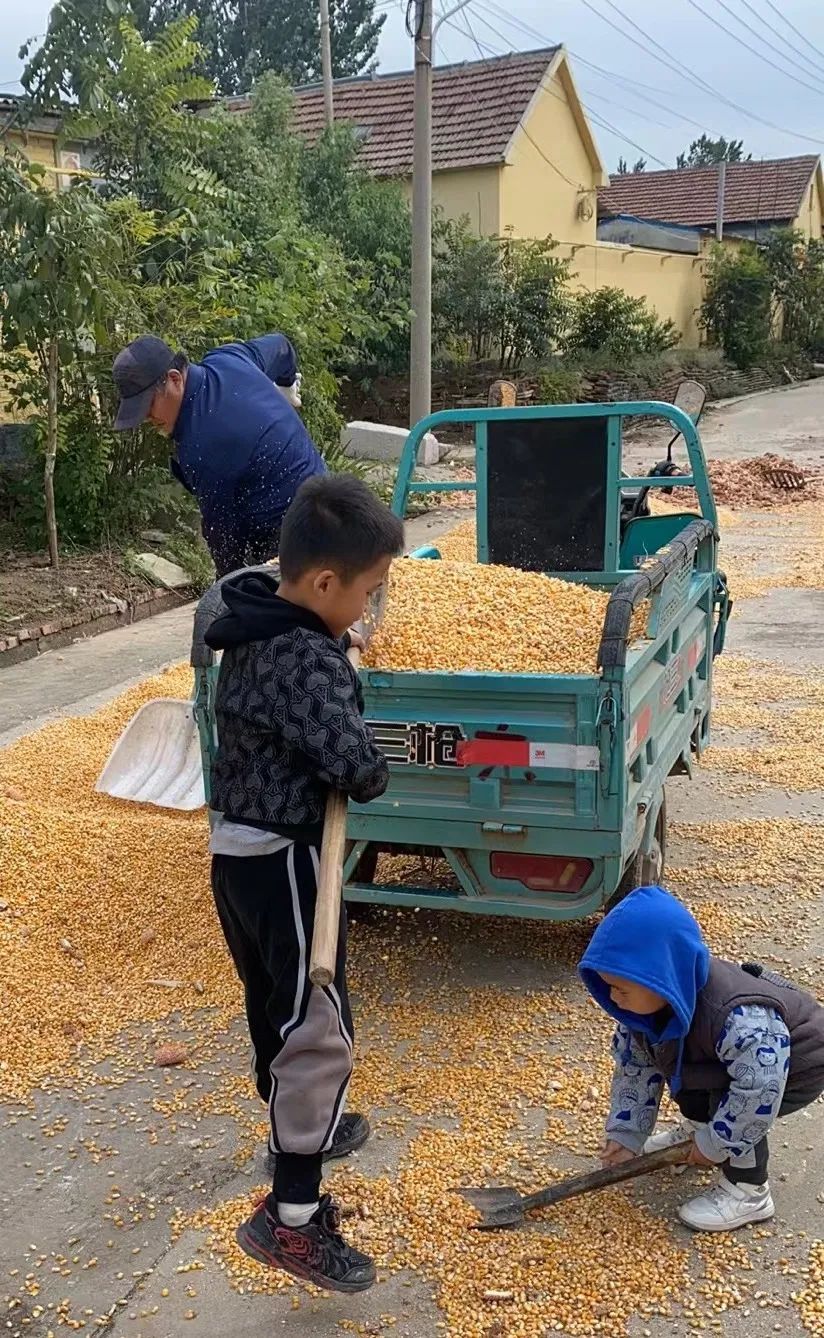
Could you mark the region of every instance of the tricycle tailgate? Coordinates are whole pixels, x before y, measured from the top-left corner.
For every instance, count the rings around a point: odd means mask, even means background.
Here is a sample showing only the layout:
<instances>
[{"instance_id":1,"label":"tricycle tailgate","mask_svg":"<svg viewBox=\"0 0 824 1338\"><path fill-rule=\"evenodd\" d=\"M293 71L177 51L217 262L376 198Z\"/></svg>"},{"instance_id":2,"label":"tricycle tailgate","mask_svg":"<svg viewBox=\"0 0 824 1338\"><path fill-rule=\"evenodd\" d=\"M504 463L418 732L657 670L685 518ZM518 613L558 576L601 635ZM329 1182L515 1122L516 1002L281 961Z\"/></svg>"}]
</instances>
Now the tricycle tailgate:
<instances>
[{"instance_id":1,"label":"tricycle tailgate","mask_svg":"<svg viewBox=\"0 0 824 1338\"><path fill-rule=\"evenodd\" d=\"M601 683L597 676L366 671L362 675L367 717L391 766L391 782L385 795L364 810L377 821L402 813L405 819L440 817L477 822L526 822L550 826L581 819L590 825L597 811L601 760L597 722Z\"/></svg>"}]
</instances>

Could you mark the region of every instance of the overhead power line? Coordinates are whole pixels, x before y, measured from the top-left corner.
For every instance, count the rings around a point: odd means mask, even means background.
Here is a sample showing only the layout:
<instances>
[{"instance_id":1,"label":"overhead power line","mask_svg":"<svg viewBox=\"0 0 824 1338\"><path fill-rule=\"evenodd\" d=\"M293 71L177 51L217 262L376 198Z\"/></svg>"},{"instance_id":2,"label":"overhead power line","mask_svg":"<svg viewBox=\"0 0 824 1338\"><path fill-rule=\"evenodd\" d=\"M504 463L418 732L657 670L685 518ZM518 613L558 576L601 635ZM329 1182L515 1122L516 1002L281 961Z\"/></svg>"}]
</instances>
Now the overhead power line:
<instances>
[{"instance_id":1,"label":"overhead power line","mask_svg":"<svg viewBox=\"0 0 824 1338\"><path fill-rule=\"evenodd\" d=\"M651 55L680 78L695 85L700 89L749 119L793 138L815 144L820 151L821 137L816 138L778 124L751 111L729 98L701 77L673 61L664 47L635 22L612 0L603 0L622 20L641 35L640 42L595 6L592 0L581 0L585 7L634 45Z\"/></svg>"},{"instance_id":2,"label":"overhead power line","mask_svg":"<svg viewBox=\"0 0 824 1338\"><path fill-rule=\"evenodd\" d=\"M768 6L790 29L802 41L819 57L824 60L824 53L810 41L804 33L800 31L772 0L764 0Z\"/></svg>"},{"instance_id":3,"label":"overhead power line","mask_svg":"<svg viewBox=\"0 0 824 1338\"><path fill-rule=\"evenodd\" d=\"M621 140L665 168L669 166L650 151L639 144L612 123L602 117L586 104L582 103L592 120L615 135ZM472 29L467 13L463 11L463 17L471 37L480 51L482 45ZM486 19L479 15L480 20L506 44L508 39ZM546 90L560 101L565 100L549 86ZM500 55L504 53L492 47L487 47L494 54ZM526 130L522 120L521 125L531 142L536 143ZM508 44L507 51L511 52L517 50Z\"/></svg>"},{"instance_id":4,"label":"overhead power line","mask_svg":"<svg viewBox=\"0 0 824 1338\"><path fill-rule=\"evenodd\" d=\"M824 66L818 63L806 54L786 37L757 10L750 0L741 0L741 4L748 11L770 32L781 42L808 64L817 76L824 75Z\"/></svg>"},{"instance_id":5,"label":"overhead power line","mask_svg":"<svg viewBox=\"0 0 824 1338\"><path fill-rule=\"evenodd\" d=\"M644 51L688 83L749 119L794 139L812 143L820 150L821 138L807 135L778 124L760 116L730 99L699 76L675 64L664 47L642 29L611 0L603 0L646 40L656 51L638 40L595 7L590 0L580 0L599 18L621 35L635 47ZM507 14L492 0L475 0L476 8L486 9L545 44L555 44L543 34ZM683 121L717 138L719 132L678 113ZM583 64L593 65L571 49L570 54ZM615 77L612 71L606 70L599 66L592 66L609 77ZM666 111L672 108L655 102L647 93L647 99Z\"/></svg>"},{"instance_id":6,"label":"overhead power line","mask_svg":"<svg viewBox=\"0 0 824 1338\"><path fill-rule=\"evenodd\" d=\"M604 67L593 62L571 47L566 48L578 64L595 71L612 82L617 81L627 85L627 92L632 96L638 96L633 90L639 89L643 97L644 105L650 104L667 113L676 120L717 138L720 132L702 123L697 121L672 107L671 103L663 103L650 96L652 92L659 92L663 98L669 96L668 90L659 89L652 85L640 83L619 72ZM545 45L555 45L548 37L513 15L509 15L492 3L486 4L479 0L475 0L476 12L481 10L491 13L514 28ZM635 115L644 114L633 111Z\"/></svg>"},{"instance_id":7,"label":"overhead power line","mask_svg":"<svg viewBox=\"0 0 824 1338\"><path fill-rule=\"evenodd\" d=\"M723 32L737 44L792 82L811 91L820 97L824 94L824 87L814 85L785 69L742 38L739 34L727 27L721 20L710 13L696 0L687 0L688 4L712 24ZM723 0L715 0L718 5L740 23L743 22ZM782 52L782 58L794 65L805 74L810 75L806 70L790 57L785 57ZM752 34L759 40L765 42L756 34Z\"/></svg>"}]
</instances>

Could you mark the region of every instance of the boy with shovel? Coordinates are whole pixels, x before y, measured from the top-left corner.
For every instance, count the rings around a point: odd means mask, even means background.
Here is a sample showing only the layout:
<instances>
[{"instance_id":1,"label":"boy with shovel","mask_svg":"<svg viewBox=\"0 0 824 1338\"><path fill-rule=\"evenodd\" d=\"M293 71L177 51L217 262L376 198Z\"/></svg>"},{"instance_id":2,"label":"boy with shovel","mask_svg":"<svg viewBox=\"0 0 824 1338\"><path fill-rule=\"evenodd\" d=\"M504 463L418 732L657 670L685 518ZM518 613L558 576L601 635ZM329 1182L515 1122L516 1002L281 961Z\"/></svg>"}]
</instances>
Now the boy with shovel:
<instances>
[{"instance_id":1,"label":"boy with shovel","mask_svg":"<svg viewBox=\"0 0 824 1338\"><path fill-rule=\"evenodd\" d=\"M721 1168L719 1183L679 1208L680 1219L694 1230L725 1231L773 1217L775 1210L767 1178L768 1134L776 1120L812 1104L824 1090L824 1008L809 994L760 966L728 962L709 953L694 917L660 886L634 890L600 923L578 967L584 984L596 1001L617 1023L613 1044L615 1068L602 1162L611 1167L689 1139L688 1165ZM679 1125L653 1133L665 1082L683 1118Z\"/></svg>"},{"instance_id":2,"label":"boy with shovel","mask_svg":"<svg viewBox=\"0 0 824 1338\"><path fill-rule=\"evenodd\" d=\"M224 582L221 593L227 612L213 622L205 641L223 653L215 703L219 745L212 773L212 808L218 812L211 839L213 892L221 925L244 989L257 1089L269 1109L273 1190L237 1230L238 1244L255 1259L325 1288L355 1293L375 1280L375 1264L339 1235L337 1209L320 1187L324 1157L345 1155L363 1144L370 1130L364 1116L343 1113L352 1067L352 1021L346 988L346 921L342 907L335 978L326 989L312 984L309 975L324 809L331 786L363 804L383 794L389 779L387 762L362 718L363 702L357 675L345 652L356 634L347 632L385 580L391 560L403 550L403 525L359 479L345 475L314 477L300 488L283 522L279 553L280 583L274 572L242 572Z\"/></svg>"}]
</instances>

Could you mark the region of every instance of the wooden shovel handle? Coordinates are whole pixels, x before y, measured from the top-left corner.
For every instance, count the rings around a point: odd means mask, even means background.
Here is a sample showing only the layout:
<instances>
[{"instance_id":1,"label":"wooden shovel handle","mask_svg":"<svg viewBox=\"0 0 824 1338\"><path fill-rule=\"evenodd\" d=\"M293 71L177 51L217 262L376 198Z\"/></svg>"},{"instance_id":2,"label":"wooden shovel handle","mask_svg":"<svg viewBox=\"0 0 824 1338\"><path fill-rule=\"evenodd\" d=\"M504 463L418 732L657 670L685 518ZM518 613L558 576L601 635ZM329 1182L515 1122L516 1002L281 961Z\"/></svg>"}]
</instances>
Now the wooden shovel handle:
<instances>
[{"instance_id":1,"label":"wooden shovel handle","mask_svg":"<svg viewBox=\"0 0 824 1338\"><path fill-rule=\"evenodd\" d=\"M310 960L310 979L313 985L326 987L334 980L338 943L348 802L344 793L332 787L327 798L320 856L313 935ZM360 650L352 646L346 654L356 671L360 661Z\"/></svg>"},{"instance_id":2,"label":"wooden shovel handle","mask_svg":"<svg viewBox=\"0 0 824 1338\"><path fill-rule=\"evenodd\" d=\"M685 1163L690 1143L688 1141L664 1149L640 1156L614 1167L607 1167L567 1179L523 1198L523 1210L527 1211L533 1208L551 1205L567 1199L614 1185L666 1167Z\"/></svg>"}]
</instances>

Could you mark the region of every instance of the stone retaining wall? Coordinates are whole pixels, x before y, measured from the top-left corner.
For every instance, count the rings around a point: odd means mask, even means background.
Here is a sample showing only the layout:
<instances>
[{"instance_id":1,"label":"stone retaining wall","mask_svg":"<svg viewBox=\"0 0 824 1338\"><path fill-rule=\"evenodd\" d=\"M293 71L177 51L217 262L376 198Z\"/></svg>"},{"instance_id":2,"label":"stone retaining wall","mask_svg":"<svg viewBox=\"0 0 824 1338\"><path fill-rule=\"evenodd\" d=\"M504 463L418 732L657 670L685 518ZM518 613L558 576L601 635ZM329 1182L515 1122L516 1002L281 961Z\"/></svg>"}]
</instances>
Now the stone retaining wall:
<instances>
[{"instance_id":1,"label":"stone retaining wall","mask_svg":"<svg viewBox=\"0 0 824 1338\"><path fill-rule=\"evenodd\" d=\"M632 399L672 400L680 382L689 377L707 386L709 400L720 400L765 390L789 383L783 365L776 364L742 371L724 363L711 368L692 366L686 358L683 364L656 377L624 371L602 371L583 377L581 398L583 402L610 402ZM341 393L341 409L346 419L366 420L405 427L408 423L409 405L408 379L401 377L378 377L365 382L344 382ZM493 367L447 375L433 375L432 412L467 407L486 407L489 387L499 374ZM536 373L506 374L516 384L519 405L540 402L538 391L539 378ZM788 369L796 380L805 380L812 374L811 364L799 364Z\"/></svg>"}]
</instances>

